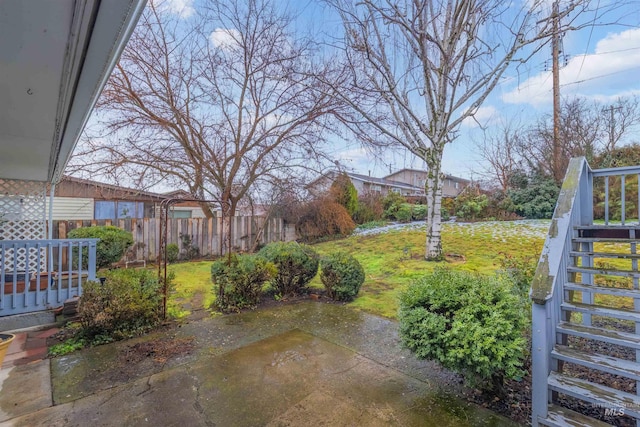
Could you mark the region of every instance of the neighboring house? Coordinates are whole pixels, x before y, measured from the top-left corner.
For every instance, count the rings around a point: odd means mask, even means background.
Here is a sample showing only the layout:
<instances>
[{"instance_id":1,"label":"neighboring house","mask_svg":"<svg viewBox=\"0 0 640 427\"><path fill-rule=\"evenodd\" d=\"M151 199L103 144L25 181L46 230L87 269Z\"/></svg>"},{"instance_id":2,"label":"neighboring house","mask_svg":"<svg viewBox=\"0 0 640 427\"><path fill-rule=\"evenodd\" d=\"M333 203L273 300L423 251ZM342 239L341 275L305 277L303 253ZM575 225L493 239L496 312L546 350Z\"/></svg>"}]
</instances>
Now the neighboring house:
<instances>
[{"instance_id":1,"label":"neighboring house","mask_svg":"<svg viewBox=\"0 0 640 427\"><path fill-rule=\"evenodd\" d=\"M86 220L142 218L151 218L159 216L160 203L164 200L170 198L190 198L187 192L181 191L162 194L123 187L69 176L65 176L55 187L52 215L54 220ZM204 213L197 202L181 202L172 206L169 216L173 218L199 218L204 217ZM47 199L47 210L49 205L49 200Z\"/></svg>"},{"instance_id":2,"label":"neighboring house","mask_svg":"<svg viewBox=\"0 0 640 427\"><path fill-rule=\"evenodd\" d=\"M384 177L383 179L401 182L417 187L421 188L421 194L424 194L424 190L428 172L424 170L405 168ZM442 188L443 192L443 197L455 197L472 181L446 174L445 174Z\"/></svg>"},{"instance_id":3,"label":"neighboring house","mask_svg":"<svg viewBox=\"0 0 640 427\"><path fill-rule=\"evenodd\" d=\"M359 194L378 194L385 195L390 192L394 192L399 193L405 196L423 196L425 193L425 183L427 172L413 169L403 169L399 171L382 178L378 178L349 172L345 172L350 179ZM308 184L306 188L313 196L318 196L327 192L338 175L338 171L332 171L325 174ZM443 197L456 197L469 182L471 181L446 174L443 186Z\"/></svg>"},{"instance_id":4,"label":"neighboring house","mask_svg":"<svg viewBox=\"0 0 640 427\"><path fill-rule=\"evenodd\" d=\"M379 194L384 195L390 192L396 192L406 196L411 195L419 195L421 189L409 184L386 179L373 177L349 172L345 172L350 179L357 191L359 195L364 194ZM318 196L328 191L340 172L332 171L325 174L308 184L306 188L313 196Z\"/></svg>"}]
</instances>

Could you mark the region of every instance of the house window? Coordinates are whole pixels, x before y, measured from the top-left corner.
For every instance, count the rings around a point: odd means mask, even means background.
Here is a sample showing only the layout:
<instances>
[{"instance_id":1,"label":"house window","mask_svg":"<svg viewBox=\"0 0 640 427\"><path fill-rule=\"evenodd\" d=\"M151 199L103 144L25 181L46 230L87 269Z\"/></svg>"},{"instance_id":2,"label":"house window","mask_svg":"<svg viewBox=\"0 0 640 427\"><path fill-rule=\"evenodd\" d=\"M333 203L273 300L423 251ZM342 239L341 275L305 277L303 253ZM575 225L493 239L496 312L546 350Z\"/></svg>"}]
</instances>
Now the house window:
<instances>
[{"instance_id":1,"label":"house window","mask_svg":"<svg viewBox=\"0 0 640 427\"><path fill-rule=\"evenodd\" d=\"M192 210L173 210L169 213L169 217L172 218L179 219L192 218Z\"/></svg>"},{"instance_id":2,"label":"house window","mask_svg":"<svg viewBox=\"0 0 640 427\"><path fill-rule=\"evenodd\" d=\"M116 201L95 201L94 219L112 219L116 218L115 212L116 212Z\"/></svg>"},{"instance_id":3,"label":"house window","mask_svg":"<svg viewBox=\"0 0 640 427\"><path fill-rule=\"evenodd\" d=\"M140 218L144 217L144 202L119 201L95 201L94 219L119 219Z\"/></svg>"},{"instance_id":4,"label":"house window","mask_svg":"<svg viewBox=\"0 0 640 427\"><path fill-rule=\"evenodd\" d=\"M454 185L455 189L459 189L459 182L455 182Z\"/></svg>"}]
</instances>

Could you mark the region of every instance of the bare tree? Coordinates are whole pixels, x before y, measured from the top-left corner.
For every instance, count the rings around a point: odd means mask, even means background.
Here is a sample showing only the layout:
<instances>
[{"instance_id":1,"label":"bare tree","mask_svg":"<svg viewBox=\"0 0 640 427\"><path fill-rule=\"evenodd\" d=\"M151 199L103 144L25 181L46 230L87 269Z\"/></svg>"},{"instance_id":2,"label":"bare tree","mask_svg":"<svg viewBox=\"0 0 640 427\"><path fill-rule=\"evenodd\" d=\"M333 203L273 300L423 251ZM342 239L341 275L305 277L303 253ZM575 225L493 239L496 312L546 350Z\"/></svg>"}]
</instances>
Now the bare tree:
<instances>
[{"instance_id":1,"label":"bare tree","mask_svg":"<svg viewBox=\"0 0 640 427\"><path fill-rule=\"evenodd\" d=\"M74 165L90 173L128 174L139 181L170 183L188 189L191 194L204 200L215 199L220 204L224 218L234 215L239 202L249 195L258 184L263 185L272 178L283 179L296 166L310 166L324 143L321 135L326 116L334 102L326 90L321 89L316 75L323 72L324 65L315 60L311 42L296 36L291 30L292 18L266 0L213 0L205 3L199 11L199 16L185 20L168 13L157 0L149 3L98 104L100 130L104 135L88 135L84 149L76 154ZM210 215L209 205L204 210Z\"/></svg>"},{"instance_id":2,"label":"bare tree","mask_svg":"<svg viewBox=\"0 0 640 427\"><path fill-rule=\"evenodd\" d=\"M510 66L524 62L541 48L553 31L552 19L542 0L534 0L517 3L482 0L363 0L357 3L349 0L327 0L339 11L346 30L342 47L349 72L347 77L334 83L335 93L351 107L351 114L347 113L340 119L368 146L401 146L426 162L428 172L425 188L427 199L426 259L438 259L442 257L440 216L442 189L441 161L445 145L454 141L461 122L475 114ZM566 5L557 17L562 23L562 30L579 27L574 18L589 7L588 1L577 1Z\"/></svg>"},{"instance_id":3,"label":"bare tree","mask_svg":"<svg viewBox=\"0 0 640 427\"><path fill-rule=\"evenodd\" d=\"M607 107L602 109L603 119L603 127L606 134L606 142L605 153L610 153L614 151L618 143L628 134L630 130L640 124L640 108L638 98L639 97L635 96L630 98L618 98L614 103Z\"/></svg>"},{"instance_id":4,"label":"bare tree","mask_svg":"<svg viewBox=\"0 0 640 427\"><path fill-rule=\"evenodd\" d=\"M510 186L510 179L516 171L521 169L521 160L518 149L522 144L520 143L521 135L525 132L522 128L511 123L502 123L493 133L485 131L481 142L476 143L480 156L486 164L484 173L485 177L494 182L496 182L501 190L506 192Z\"/></svg>"},{"instance_id":5,"label":"bare tree","mask_svg":"<svg viewBox=\"0 0 640 427\"><path fill-rule=\"evenodd\" d=\"M640 122L637 98L620 98L612 105L604 109L600 102L589 102L584 98L563 99L560 114L560 157L553 162L553 118L551 114L544 115L528 131L525 138L519 140L519 150L523 158L527 159L530 167L545 175L554 177L564 176L570 157L585 156L589 162L593 162L596 157L613 151L618 143L627 135L632 128Z\"/></svg>"}]
</instances>

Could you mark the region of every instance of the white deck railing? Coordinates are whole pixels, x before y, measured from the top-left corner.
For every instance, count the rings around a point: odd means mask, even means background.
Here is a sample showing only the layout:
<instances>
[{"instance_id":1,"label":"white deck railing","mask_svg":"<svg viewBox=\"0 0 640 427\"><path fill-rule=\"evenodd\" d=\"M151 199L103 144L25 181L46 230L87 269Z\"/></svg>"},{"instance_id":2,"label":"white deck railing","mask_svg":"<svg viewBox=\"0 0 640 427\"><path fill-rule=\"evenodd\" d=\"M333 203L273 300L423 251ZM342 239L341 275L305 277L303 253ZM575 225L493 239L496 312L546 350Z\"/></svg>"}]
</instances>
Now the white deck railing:
<instances>
[{"instance_id":1,"label":"white deck railing","mask_svg":"<svg viewBox=\"0 0 640 427\"><path fill-rule=\"evenodd\" d=\"M53 240L0 240L0 316L4 316L39 311L62 306L65 300L82 294L83 283L96 280L96 246L98 239L57 239Z\"/></svg>"}]
</instances>

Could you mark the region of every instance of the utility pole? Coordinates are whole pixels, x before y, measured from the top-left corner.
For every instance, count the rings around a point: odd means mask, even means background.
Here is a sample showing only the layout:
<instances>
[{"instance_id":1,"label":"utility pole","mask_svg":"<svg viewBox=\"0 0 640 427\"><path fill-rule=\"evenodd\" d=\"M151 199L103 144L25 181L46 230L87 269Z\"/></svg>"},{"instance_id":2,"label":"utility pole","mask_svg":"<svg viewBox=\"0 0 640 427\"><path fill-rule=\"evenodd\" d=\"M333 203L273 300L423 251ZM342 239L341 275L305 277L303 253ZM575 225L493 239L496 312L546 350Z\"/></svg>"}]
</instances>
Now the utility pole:
<instances>
[{"instance_id":1,"label":"utility pole","mask_svg":"<svg viewBox=\"0 0 640 427\"><path fill-rule=\"evenodd\" d=\"M553 6L552 17L553 30L552 39L552 67L553 89L553 157L552 161L553 173L553 177L556 183L561 183L563 178L563 171L561 169L562 161L561 163L560 124L560 96L559 73L559 64L560 44L559 40L560 36L559 31L559 7L558 0L554 0Z\"/></svg>"},{"instance_id":2,"label":"utility pole","mask_svg":"<svg viewBox=\"0 0 640 427\"><path fill-rule=\"evenodd\" d=\"M615 117L614 112L622 108L621 106L615 107L612 105L607 108L603 109L603 113L608 111L610 114L609 129L609 140L608 151L610 152L614 149L615 143Z\"/></svg>"}]
</instances>

